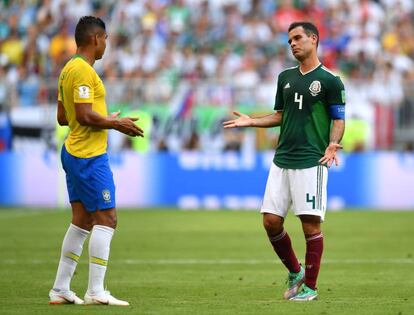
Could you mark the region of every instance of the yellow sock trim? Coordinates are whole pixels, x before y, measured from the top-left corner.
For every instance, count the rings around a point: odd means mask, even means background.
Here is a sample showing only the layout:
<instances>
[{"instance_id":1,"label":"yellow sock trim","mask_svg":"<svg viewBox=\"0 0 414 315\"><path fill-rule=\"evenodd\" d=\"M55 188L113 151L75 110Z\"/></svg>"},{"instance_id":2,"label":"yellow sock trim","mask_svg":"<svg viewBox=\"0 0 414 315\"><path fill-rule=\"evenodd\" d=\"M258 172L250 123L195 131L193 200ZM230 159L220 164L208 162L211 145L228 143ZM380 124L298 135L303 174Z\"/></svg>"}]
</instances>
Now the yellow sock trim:
<instances>
[{"instance_id":1,"label":"yellow sock trim","mask_svg":"<svg viewBox=\"0 0 414 315\"><path fill-rule=\"evenodd\" d=\"M107 266L108 261L94 256L91 256L90 259L90 263L98 264L99 265L103 266Z\"/></svg>"},{"instance_id":2,"label":"yellow sock trim","mask_svg":"<svg viewBox=\"0 0 414 315\"><path fill-rule=\"evenodd\" d=\"M76 262L78 262L80 257L74 253L72 252L67 252L65 253L65 257L66 257Z\"/></svg>"}]
</instances>

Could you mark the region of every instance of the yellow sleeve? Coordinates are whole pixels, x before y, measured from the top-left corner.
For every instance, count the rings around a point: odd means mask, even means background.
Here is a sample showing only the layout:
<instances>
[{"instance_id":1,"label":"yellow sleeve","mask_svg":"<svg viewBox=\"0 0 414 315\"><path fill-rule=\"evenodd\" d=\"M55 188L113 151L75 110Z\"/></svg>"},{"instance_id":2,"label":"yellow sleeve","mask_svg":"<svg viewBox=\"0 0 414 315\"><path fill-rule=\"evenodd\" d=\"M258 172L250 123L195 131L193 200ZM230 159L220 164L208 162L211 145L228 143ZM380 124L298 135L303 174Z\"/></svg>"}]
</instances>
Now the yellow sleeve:
<instances>
[{"instance_id":1,"label":"yellow sleeve","mask_svg":"<svg viewBox=\"0 0 414 315\"><path fill-rule=\"evenodd\" d=\"M93 103L94 99L94 95L95 77L93 69L85 67L79 67L74 74L73 79L73 97L74 103Z\"/></svg>"},{"instance_id":2,"label":"yellow sleeve","mask_svg":"<svg viewBox=\"0 0 414 315\"><path fill-rule=\"evenodd\" d=\"M58 101L62 102L63 104L63 95L62 97L63 91L63 81L62 79L64 75L62 72L63 72L63 69L59 76L58 81Z\"/></svg>"}]
</instances>

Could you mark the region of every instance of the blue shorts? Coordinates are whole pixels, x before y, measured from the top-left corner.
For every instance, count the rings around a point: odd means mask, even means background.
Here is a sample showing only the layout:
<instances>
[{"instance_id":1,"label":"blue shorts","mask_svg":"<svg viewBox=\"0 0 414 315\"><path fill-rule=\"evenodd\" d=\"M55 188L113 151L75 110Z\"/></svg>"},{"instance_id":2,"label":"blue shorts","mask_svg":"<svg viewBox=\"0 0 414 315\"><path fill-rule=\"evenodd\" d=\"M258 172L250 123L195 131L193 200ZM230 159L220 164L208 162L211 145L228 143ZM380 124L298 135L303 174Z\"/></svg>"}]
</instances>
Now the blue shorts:
<instances>
[{"instance_id":1,"label":"blue shorts","mask_svg":"<svg viewBox=\"0 0 414 315\"><path fill-rule=\"evenodd\" d=\"M113 179L113 175L109 165L108 155L106 153L92 158L79 158L74 156L67 152L64 144L61 153L61 161L66 174L66 179L69 198L70 202L80 201L89 212L93 212L97 210L101 210L115 208L115 187Z\"/></svg>"}]
</instances>

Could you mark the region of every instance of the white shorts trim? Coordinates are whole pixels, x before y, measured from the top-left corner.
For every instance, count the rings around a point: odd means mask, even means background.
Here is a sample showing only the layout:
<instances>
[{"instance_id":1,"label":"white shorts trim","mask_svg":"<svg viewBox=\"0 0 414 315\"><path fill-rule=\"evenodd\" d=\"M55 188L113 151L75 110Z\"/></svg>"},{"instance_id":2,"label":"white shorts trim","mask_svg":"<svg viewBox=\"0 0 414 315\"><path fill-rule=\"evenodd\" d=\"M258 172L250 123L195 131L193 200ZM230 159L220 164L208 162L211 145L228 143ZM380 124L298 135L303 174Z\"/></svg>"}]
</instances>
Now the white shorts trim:
<instances>
[{"instance_id":1,"label":"white shorts trim","mask_svg":"<svg viewBox=\"0 0 414 315\"><path fill-rule=\"evenodd\" d=\"M261 213L269 213L277 215L284 218L286 217L289 209L291 209L295 215L312 215L319 216L323 222L325 216L327 200L327 186L328 172L327 168L323 166L319 166L303 169L282 169L272 163L269 173L262 205L261 209Z\"/></svg>"}]
</instances>

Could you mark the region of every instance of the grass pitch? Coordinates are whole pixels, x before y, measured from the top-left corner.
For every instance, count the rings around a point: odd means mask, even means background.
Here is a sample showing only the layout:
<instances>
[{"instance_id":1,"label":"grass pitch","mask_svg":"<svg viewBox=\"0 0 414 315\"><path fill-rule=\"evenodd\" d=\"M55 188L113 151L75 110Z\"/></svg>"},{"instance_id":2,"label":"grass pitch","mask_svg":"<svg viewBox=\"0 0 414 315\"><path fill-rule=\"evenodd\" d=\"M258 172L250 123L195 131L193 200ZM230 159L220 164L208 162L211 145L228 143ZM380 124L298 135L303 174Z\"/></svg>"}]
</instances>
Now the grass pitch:
<instances>
[{"instance_id":1,"label":"grass pitch","mask_svg":"<svg viewBox=\"0 0 414 315\"><path fill-rule=\"evenodd\" d=\"M325 237L325 250L318 284L320 300L306 303L293 302L281 300L285 285L286 271L273 252L261 225L261 215L256 212L184 212L172 210L119 211L119 225L113 240L106 282L113 295L131 302L131 307L119 308L103 306L48 306L48 292L53 283L62 240L70 219L70 211L41 211L0 209L0 314L228 314L344 314L351 315L370 314L403 315L414 314L414 212L374 212L352 211L327 214L323 229ZM72 288L82 298L87 285L87 243L72 283ZM303 261L305 246L298 219L289 215L286 224L298 256Z\"/></svg>"}]
</instances>

